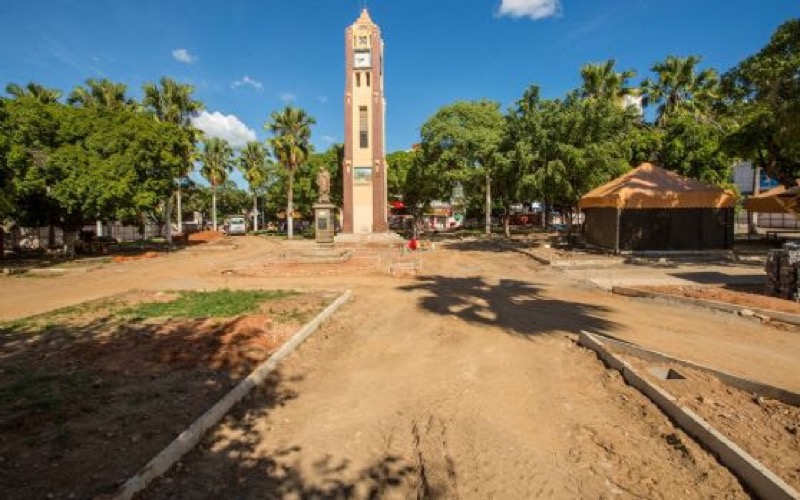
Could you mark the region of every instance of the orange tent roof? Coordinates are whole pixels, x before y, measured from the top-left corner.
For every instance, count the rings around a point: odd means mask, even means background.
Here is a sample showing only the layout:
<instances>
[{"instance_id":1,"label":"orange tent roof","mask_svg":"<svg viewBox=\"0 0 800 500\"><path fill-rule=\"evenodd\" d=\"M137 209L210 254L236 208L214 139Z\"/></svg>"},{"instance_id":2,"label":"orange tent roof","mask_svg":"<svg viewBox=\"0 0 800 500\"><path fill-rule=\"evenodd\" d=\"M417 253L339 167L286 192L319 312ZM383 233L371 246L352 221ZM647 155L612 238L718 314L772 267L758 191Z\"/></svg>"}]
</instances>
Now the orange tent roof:
<instances>
[{"instance_id":1,"label":"orange tent roof","mask_svg":"<svg viewBox=\"0 0 800 500\"><path fill-rule=\"evenodd\" d=\"M800 194L800 186L788 189L784 186L779 186L751 197L747 199L744 205L747 210L752 212L769 213L793 213L796 208L798 195Z\"/></svg>"},{"instance_id":2,"label":"orange tent roof","mask_svg":"<svg viewBox=\"0 0 800 500\"><path fill-rule=\"evenodd\" d=\"M694 179L687 178L649 163L645 163L630 172L608 183L593 190L580 199L579 204L580 209L605 207L625 209L695 208L726 208L733 207L735 203L735 196L733 192L716 187Z\"/></svg>"}]
</instances>

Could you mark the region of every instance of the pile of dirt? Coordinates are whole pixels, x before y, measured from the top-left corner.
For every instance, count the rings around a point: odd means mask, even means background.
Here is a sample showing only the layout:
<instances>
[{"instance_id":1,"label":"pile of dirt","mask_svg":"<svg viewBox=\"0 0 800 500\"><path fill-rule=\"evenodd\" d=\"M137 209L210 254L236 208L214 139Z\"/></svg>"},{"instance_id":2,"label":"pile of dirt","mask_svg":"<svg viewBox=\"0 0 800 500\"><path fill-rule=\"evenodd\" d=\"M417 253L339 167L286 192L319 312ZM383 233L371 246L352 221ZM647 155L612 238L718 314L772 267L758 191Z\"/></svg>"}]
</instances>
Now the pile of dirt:
<instances>
[{"instance_id":1,"label":"pile of dirt","mask_svg":"<svg viewBox=\"0 0 800 500\"><path fill-rule=\"evenodd\" d=\"M105 342L92 341L77 343L68 350L68 356L81 364L89 364L106 372L124 374L128 376L161 375L175 370L202 369L224 372L233 377L245 376L286 340L289 332L282 328L277 332L272 326L272 319L263 315L252 315L231 320L221 321L209 319L193 320L171 320L158 324L136 324L121 327L122 332Z\"/></svg>"},{"instance_id":2,"label":"pile of dirt","mask_svg":"<svg viewBox=\"0 0 800 500\"><path fill-rule=\"evenodd\" d=\"M188 241L195 244L200 243L208 243L218 241L225 238L224 234L218 231L208 230L190 234L188 237Z\"/></svg>"},{"instance_id":3,"label":"pile of dirt","mask_svg":"<svg viewBox=\"0 0 800 500\"><path fill-rule=\"evenodd\" d=\"M733 288L729 287L694 285L685 286L642 286L637 288L645 290L690 298L723 302L742 306L746 308L755 308L772 310L792 314L800 314L800 304L780 298L767 296L763 292L763 287L739 287Z\"/></svg>"},{"instance_id":4,"label":"pile of dirt","mask_svg":"<svg viewBox=\"0 0 800 500\"><path fill-rule=\"evenodd\" d=\"M149 251L141 254L133 255L122 255L113 257L112 262L117 263L121 263L133 261L137 261L155 258L160 256L159 252Z\"/></svg>"}]
</instances>

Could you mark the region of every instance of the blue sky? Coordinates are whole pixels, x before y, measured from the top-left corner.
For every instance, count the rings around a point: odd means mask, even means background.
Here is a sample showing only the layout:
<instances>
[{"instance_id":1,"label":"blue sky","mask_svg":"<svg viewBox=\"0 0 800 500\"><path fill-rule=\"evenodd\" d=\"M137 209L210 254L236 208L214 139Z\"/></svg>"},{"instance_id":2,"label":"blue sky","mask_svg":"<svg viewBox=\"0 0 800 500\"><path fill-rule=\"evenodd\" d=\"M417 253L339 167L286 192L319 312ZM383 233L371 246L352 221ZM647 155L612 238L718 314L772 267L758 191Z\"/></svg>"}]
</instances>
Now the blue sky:
<instances>
[{"instance_id":1,"label":"blue sky","mask_svg":"<svg viewBox=\"0 0 800 500\"><path fill-rule=\"evenodd\" d=\"M139 97L141 84L166 75L191 84L211 115L204 117L206 126L236 140L267 137L262 127L270 112L288 103L306 108L317 120L313 140L318 150L343 139L344 29L357 18L362 0L28 0L4 3L0 20L0 83L35 81L67 91L87 78L108 78L128 84L131 94ZM800 15L800 1L788 0L368 0L371 16L382 27L386 43L387 131L388 150L408 149L418 138L420 125L441 106L459 99L491 98L509 107L529 84L539 84L545 97L557 97L578 85L578 69L583 63L615 58L620 68L638 71L637 83L654 63L670 55L703 55L703 65L724 70L761 48L781 21Z\"/></svg>"}]
</instances>

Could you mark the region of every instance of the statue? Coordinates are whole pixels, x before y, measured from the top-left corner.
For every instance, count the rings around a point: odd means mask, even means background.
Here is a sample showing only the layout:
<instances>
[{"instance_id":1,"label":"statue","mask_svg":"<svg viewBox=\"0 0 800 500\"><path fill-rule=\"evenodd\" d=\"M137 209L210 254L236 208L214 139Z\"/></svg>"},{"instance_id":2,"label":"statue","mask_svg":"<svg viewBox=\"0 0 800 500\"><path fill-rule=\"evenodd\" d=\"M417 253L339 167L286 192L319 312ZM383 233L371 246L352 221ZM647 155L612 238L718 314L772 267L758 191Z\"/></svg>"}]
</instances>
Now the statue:
<instances>
[{"instance_id":1,"label":"statue","mask_svg":"<svg viewBox=\"0 0 800 500\"><path fill-rule=\"evenodd\" d=\"M317 176L318 198L318 203L330 203L330 174L325 167L322 167L319 172Z\"/></svg>"}]
</instances>

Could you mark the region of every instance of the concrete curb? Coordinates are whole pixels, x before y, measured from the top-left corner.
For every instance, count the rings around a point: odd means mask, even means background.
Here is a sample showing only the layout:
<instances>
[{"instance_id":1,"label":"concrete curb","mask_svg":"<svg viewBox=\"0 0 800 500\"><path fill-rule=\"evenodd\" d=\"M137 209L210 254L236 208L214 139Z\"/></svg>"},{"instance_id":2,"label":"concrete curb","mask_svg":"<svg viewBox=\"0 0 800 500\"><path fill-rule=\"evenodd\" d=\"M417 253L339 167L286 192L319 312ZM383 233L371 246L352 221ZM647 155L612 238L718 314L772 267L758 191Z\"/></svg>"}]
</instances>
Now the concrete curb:
<instances>
[{"instance_id":1,"label":"concrete curb","mask_svg":"<svg viewBox=\"0 0 800 500\"><path fill-rule=\"evenodd\" d=\"M709 300L677 296L658 292L648 291L633 288L617 286L612 286L612 293L623 296L638 298L659 299L671 302L689 305L738 314L745 310L750 310L756 315L762 316L772 320L794 325L800 326L800 315L765 309L755 308Z\"/></svg>"},{"instance_id":2,"label":"concrete curb","mask_svg":"<svg viewBox=\"0 0 800 500\"><path fill-rule=\"evenodd\" d=\"M515 252L519 253L532 259L542 265L547 266L552 265L552 261L549 260L534 254L534 253L526 249L513 247L508 248Z\"/></svg>"},{"instance_id":3,"label":"concrete curb","mask_svg":"<svg viewBox=\"0 0 800 500\"><path fill-rule=\"evenodd\" d=\"M681 407L674 397L659 387L652 384L636 372L631 365L609 351L599 339L590 333L582 331L579 336L579 344L594 351L608 366L621 372L626 382L646 396L655 404L672 420L688 434L695 438L705 447L715 453L720 462L728 468L736 475L755 493L760 497L774 499L800 499L800 494L793 488L758 461L714 428L706 421L686 407Z\"/></svg>"},{"instance_id":4,"label":"concrete curb","mask_svg":"<svg viewBox=\"0 0 800 500\"><path fill-rule=\"evenodd\" d=\"M746 392L781 401L787 404L800 407L800 394L760 382L740 377L703 365L679 358L675 358L663 353L647 349L627 341L616 338L606 334L594 333L594 337L600 337L604 343L612 345L619 350L650 362L663 363L671 363L711 374L731 386Z\"/></svg>"},{"instance_id":5,"label":"concrete curb","mask_svg":"<svg viewBox=\"0 0 800 500\"><path fill-rule=\"evenodd\" d=\"M270 373L275 370L280 361L289 355L313 333L340 307L351 298L352 292L347 290L313 320L307 324L279 349L205 413L202 415L137 473L122 485L113 498L120 500L129 500L144 489L155 479L163 474L169 469L198 443L206 431L218 423L227 412L254 388L263 382Z\"/></svg>"}]
</instances>

